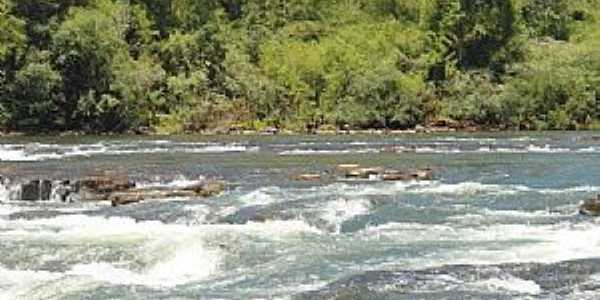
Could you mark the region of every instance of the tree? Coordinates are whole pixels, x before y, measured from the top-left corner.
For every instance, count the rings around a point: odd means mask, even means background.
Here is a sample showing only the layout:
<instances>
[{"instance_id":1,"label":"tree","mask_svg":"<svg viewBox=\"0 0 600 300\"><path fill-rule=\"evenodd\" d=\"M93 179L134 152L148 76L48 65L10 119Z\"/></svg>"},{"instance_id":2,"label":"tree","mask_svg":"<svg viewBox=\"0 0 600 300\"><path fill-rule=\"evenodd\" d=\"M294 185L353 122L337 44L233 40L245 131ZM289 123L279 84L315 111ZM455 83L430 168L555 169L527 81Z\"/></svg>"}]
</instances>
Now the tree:
<instances>
[{"instance_id":1,"label":"tree","mask_svg":"<svg viewBox=\"0 0 600 300\"><path fill-rule=\"evenodd\" d=\"M569 25L571 18L567 1L563 0L529 0L526 5L523 6L521 10L522 17L531 35L535 37L551 37L557 40L568 40L570 36L570 30Z\"/></svg>"},{"instance_id":2,"label":"tree","mask_svg":"<svg viewBox=\"0 0 600 300\"><path fill-rule=\"evenodd\" d=\"M433 12L430 18L429 27L438 37L436 41L436 47L446 61L446 63L455 61L459 68L464 69L490 67L497 59L497 55L511 45L511 41L517 32L516 25L516 14L512 2L508 0L436 0Z\"/></svg>"},{"instance_id":3,"label":"tree","mask_svg":"<svg viewBox=\"0 0 600 300\"><path fill-rule=\"evenodd\" d=\"M34 58L30 58L31 61L22 69L17 72L11 98L8 104L11 112L12 123L16 128L21 130L48 129L54 129L63 121L58 119L60 107L59 99L62 86L62 79L59 73L53 69L44 57L47 53L34 54Z\"/></svg>"}]
</instances>

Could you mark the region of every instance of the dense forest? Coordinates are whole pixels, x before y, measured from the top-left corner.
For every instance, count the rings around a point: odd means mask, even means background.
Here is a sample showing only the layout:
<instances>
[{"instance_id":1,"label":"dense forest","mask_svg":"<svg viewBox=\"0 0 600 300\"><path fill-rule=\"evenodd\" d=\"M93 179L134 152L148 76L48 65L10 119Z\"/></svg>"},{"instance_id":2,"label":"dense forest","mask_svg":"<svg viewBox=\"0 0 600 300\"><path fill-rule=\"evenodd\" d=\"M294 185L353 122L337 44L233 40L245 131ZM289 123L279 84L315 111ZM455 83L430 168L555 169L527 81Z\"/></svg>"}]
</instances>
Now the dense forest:
<instances>
[{"instance_id":1,"label":"dense forest","mask_svg":"<svg viewBox=\"0 0 600 300\"><path fill-rule=\"evenodd\" d=\"M404 129L444 120L448 123L485 128L542 130L600 128L600 0L73 0L0 0L0 128L6 131L52 131L119 132L140 128L150 128L156 132L169 133L238 128L258 130L271 126L299 131L314 128L381 128Z\"/></svg>"}]
</instances>

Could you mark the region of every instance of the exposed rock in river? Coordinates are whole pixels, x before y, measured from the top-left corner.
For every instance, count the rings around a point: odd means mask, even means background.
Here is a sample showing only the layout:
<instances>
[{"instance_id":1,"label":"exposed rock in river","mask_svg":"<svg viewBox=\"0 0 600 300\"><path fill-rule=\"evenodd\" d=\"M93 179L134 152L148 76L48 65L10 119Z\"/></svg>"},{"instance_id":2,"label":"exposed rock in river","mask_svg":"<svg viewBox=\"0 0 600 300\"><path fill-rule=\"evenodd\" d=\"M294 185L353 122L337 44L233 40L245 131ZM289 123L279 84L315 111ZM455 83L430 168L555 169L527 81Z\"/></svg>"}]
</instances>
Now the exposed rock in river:
<instances>
[{"instance_id":1,"label":"exposed rock in river","mask_svg":"<svg viewBox=\"0 0 600 300\"><path fill-rule=\"evenodd\" d=\"M189 186L177 187L161 186L146 188L137 186L135 182L124 176L95 176L72 180L53 181L45 179L41 180L39 179L33 180L17 185L18 192L11 196L11 200L34 201L42 201L55 200L65 202L98 201L110 201L113 206L122 205L149 200L171 198L190 198L201 197L205 198L217 195L224 191L225 187L224 183L215 181L208 181L187 185Z\"/></svg>"},{"instance_id":2,"label":"exposed rock in river","mask_svg":"<svg viewBox=\"0 0 600 300\"><path fill-rule=\"evenodd\" d=\"M431 180L433 177L433 170L428 168L412 170L400 170L386 169L382 167L369 167L367 168L356 165L340 165L337 170L342 170L343 174L343 177L350 179L379 179L385 181L396 181L419 180Z\"/></svg>"},{"instance_id":3,"label":"exposed rock in river","mask_svg":"<svg viewBox=\"0 0 600 300\"><path fill-rule=\"evenodd\" d=\"M322 174L302 174L295 177L296 180L301 181L316 181L328 179L347 179L370 180L393 181L427 180L433 180L433 170L429 168L410 170L399 170L387 169L383 167L363 167L357 164L342 164L337 166L336 166L332 172L326 171Z\"/></svg>"},{"instance_id":4,"label":"exposed rock in river","mask_svg":"<svg viewBox=\"0 0 600 300\"><path fill-rule=\"evenodd\" d=\"M33 180L22 185L21 186L21 192L20 199L26 201L45 201L50 200L51 193L52 189L52 182L48 180Z\"/></svg>"},{"instance_id":5,"label":"exposed rock in river","mask_svg":"<svg viewBox=\"0 0 600 300\"><path fill-rule=\"evenodd\" d=\"M583 202L580 206L579 212L583 215L592 216L596 217L600 216L600 195L595 199L590 199L583 201Z\"/></svg>"}]
</instances>

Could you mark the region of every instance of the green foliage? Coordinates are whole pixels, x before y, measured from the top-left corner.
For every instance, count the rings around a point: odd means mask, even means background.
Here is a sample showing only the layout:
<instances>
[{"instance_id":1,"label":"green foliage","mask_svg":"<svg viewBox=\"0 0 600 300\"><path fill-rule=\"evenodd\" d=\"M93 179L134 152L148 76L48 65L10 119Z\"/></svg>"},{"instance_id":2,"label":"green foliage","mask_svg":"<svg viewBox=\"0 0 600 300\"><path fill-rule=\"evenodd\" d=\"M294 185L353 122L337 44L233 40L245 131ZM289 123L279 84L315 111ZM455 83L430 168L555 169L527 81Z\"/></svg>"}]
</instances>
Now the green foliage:
<instances>
[{"instance_id":1,"label":"green foliage","mask_svg":"<svg viewBox=\"0 0 600 300\"><path fill-rule=\"evenodd\" d=\"M226 133L229 128L263 129L272 126L311 131L316 128L408 128L440 119L449 119L485 127L536 129L597 129L600 117L600 2L596 0L364 0L342 1L316 0L199 0L0 0L0 128L6 130L53 130L122 131L150 126L163 133L209 130Z\"/></svg>"},{"instance_id":2,"label":"green foliage","mask_svg":"<svg viewBox=\"0 0 600 300\"><path fill-rule=\"evenodd\" d=\"M62 121L57 118L60 107L59 92L62 87L62 79L59 73L53 69L50 64L38 58L29 62L16 74L13 93L14 97L8 104L12 112L11 116L13 123L18 128L34 128L47 127L52 128Z\"/></svg>"},{"instance_id":3,"label":"green foliage","mask_svg":"<svg viewBox=\"0 0 600 300\"><path fill-rule=\"evenodd\" d=\"M22 20L11 14L10 11L12 8L12 3L7 0L0 0L0 28L3 28L0 31L0 66L9 63L11 59L13 60L18 59L20 55L22 55L26 45L25 26L26 23ZM8 66L9 68L14 66Z\"/></svg>"},{"instance_id":4,"label":"green foliage","mask_svg":"<svg viewBox=\"0 0 600 300\"><path fill-rule=\"evenodd\" d=\"M571 19L569 12L569 6L566 0L529 0L526 5L521 8L522 16L532 36L537 37L551 37L557 40L568 40L570 35L570 30L569 26Z\"/></svg>"},{"instance_id":5,"label":"green foliage","mask_svg":"<svg viewBox=\"0 0 600 300\"><path fill-rule=\"evenodd\" d=\"M506 51L516 33L516 13L511 0L492 0L488 1L472 0L436 0L434 8L430 17L429 28L438 35L435 47L438 49L446 62L454 62L463 69L488 67L498 62L498 53L509 53L513 51Z\"/></svg>"}]
</instances>

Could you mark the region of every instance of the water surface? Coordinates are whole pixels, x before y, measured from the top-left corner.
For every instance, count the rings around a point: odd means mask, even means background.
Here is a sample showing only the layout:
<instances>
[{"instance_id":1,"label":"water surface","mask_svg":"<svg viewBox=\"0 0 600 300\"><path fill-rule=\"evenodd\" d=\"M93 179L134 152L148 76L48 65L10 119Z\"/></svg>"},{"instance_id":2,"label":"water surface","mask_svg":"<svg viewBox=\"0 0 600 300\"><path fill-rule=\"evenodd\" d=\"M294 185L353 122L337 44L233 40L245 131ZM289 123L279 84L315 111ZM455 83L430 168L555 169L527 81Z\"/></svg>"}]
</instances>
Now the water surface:
<instances>
[{"instance_id":1,"label":"water surface","mask_svg":"<svg viewBox=\"0 0 600 300\"><path fill-rule=\"evenodd\" d=\"M227 193L211 199L168 199L112 209L107 203L28 203L9 201L12 185L7 182L0 189L0 299L426 299L514 299L546 299L550 298L593 299L600 297L600 220L578 216L577 203L600 192L600 133L502 133L387 136L275 137L162 137L4 138L0 145L0 173L13 183L32 178L75 178L106 171L128 175L143 184L176 185L208 177L229 182ZM293 177L303 173L326 173L342 162L398 169L430 167L436 171L435 180L416 182L343 181L328 179L321 182L297 182Z\"/></svg>"}]
</instances>

